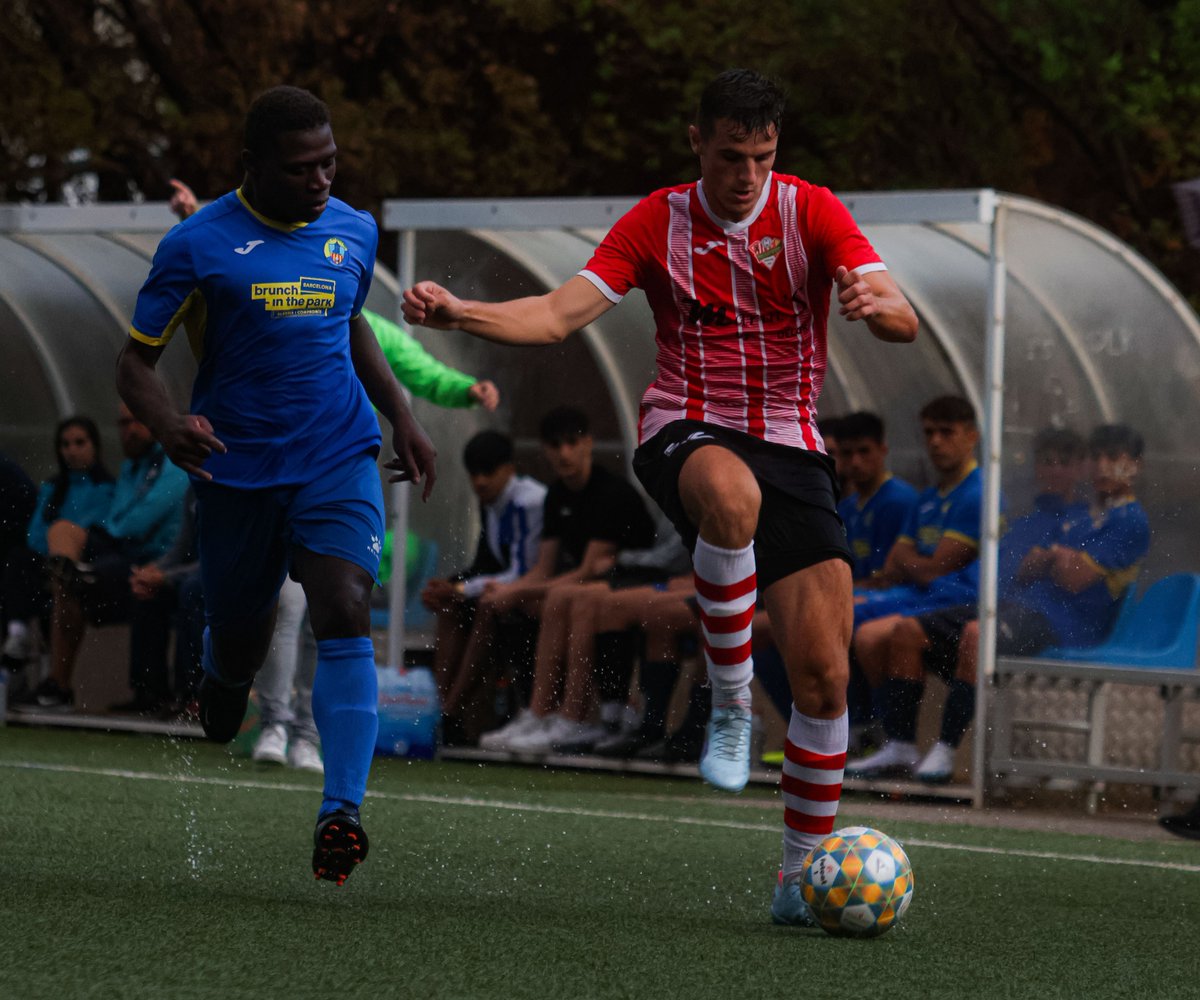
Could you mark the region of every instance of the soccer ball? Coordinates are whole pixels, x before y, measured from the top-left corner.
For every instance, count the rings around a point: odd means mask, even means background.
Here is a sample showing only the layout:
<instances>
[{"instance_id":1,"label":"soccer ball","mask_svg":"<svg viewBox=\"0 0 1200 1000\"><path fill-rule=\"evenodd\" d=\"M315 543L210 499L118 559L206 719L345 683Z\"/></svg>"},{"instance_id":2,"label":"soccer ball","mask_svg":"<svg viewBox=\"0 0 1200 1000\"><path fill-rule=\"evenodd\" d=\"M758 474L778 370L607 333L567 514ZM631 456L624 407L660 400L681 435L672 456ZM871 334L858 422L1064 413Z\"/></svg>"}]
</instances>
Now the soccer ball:
<instances>
[{"instance_id":1,"label":"soccer ball","mask_svg":"<svg viewBox=\"0 0 1200 1000\"><path fill-rule=\"evenodd\" d=\"M901 845L885 834L866 827L849 827L834 832L818 844L807 857L800 885L803 898L824 930L837 936L872 937L883 934L897 923L910 905L914 886L911 864Z\"/></svg>"}]
</instances>

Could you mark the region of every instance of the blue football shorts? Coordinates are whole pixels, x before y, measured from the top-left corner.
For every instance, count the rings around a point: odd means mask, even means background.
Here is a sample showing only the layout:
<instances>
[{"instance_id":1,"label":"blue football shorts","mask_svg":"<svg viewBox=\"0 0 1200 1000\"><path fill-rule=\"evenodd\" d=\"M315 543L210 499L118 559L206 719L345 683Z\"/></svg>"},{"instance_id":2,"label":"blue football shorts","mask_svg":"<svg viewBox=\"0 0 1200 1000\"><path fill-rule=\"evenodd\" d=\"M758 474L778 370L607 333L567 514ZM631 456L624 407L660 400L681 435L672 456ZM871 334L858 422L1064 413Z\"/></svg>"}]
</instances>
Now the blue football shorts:
<instances>
[{"instance_id":1,"label":"blue football shorts","mask_svg":"<svg viewBox=\"0 0 1200 1000\"><path fill-rule=\"evenodd\" d=\"M207 622L212 629L255 622L270 612L289 569L292 549L298 547L318 554L338 557L360 566L376 580L384 535L383 491L375 456L364 453L347 458L307 484L251 490L232 488L208 482L197 482L197 538Z\"/></svg>"}]
</instances>

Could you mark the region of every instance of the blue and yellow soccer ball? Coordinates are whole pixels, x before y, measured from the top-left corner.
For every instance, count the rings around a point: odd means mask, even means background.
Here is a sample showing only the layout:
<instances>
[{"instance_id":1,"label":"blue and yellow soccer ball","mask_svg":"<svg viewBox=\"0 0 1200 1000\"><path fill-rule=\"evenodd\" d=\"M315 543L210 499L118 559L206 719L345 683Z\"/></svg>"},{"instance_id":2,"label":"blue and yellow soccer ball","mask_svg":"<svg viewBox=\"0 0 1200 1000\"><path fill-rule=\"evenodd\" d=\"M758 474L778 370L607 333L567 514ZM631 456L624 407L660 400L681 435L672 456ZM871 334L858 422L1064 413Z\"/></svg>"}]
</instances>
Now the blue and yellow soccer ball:
<instances>
[{"instance_id":1,"label":"blue and yellow soccer ball","mask_svg":"<svg viewBox=\"0 0 1200 1000\"><path fill-rule=\"evenodd\" d=\"M822 928L835 936L872 937L885 933L899 921L911 903L914 885L911 863L901 846L886 834L866 827L849 827L834 832L818 844L806 859L801 885L802 895Z\"/></svg>"}]
</instances>

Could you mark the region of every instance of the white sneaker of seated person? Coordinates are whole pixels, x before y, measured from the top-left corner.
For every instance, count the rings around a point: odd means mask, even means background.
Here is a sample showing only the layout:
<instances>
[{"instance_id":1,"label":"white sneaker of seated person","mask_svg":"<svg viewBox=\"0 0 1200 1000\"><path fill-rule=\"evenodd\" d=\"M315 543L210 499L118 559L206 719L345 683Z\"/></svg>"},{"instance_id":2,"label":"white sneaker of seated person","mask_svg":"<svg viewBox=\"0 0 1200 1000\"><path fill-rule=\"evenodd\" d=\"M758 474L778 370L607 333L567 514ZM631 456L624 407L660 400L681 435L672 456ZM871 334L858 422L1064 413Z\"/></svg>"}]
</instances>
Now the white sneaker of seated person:
<instances>
[{"instance_id":1,"label":"white sneaker of seated person","mask_svg":"<svg viewBox=\"0 0 1200 1000\"><path fill-rule=\"evenodd\" d=\"M480 737L478 745L480 749L492 751L501 751L509 749L509 741L514 737L535 726L540 728L541 720L528 708L521 708L515 717L503 726L484 734Z\"/></svg>"},{"instance_id":2,"label":"white sneaker of seated person","mask_svg":"<svg viewBox=\"0 0 1200 1000\"><path fill-rule=\"evenodd\" d=\"M582 754L589 753L603 739L611 734L612 730L604 724L576 721L561 717L555 725L555 729L549 735L551 739L550 747L555 753L570 754Z\"/></svg>"},{"instance_id":3,"label":"white sneaker of seated person","mask_svg":"<svg viewBox=\"0 0 1200 1000\"><path fill-rule=\"evenodd\" d=\"M574 726L555 712L542 716L534 716L534 723L508 741L507 749L513 752L539 754L550 753L554 740L565 733L564 724Z\"/></svg>"},{"instance_id":4,"label":"white sneaker of seated person","mask_svg":"<svg viewBox=\"0 0 1200 1000\"><path fill-rule=\"evenodd\" d=\"M907 741L887 740L878 751L866 757L847 763L844 774L848 777L872 778L900 774L909 775L920 759L916 744Z\"/></svg>"},{"instance_id":5,"label":"white sneaker of seated person","mask_svg":"<svg viewBox=\"0 0 1200 1000\"><path fill-rule=\"evenodd\" d=\"M939 740L930 749L915 770L915 777L920 781L932 784L942 784L950 781L954 773L954 765L955 749L946 743Z\"/></svg>"}]
</instances>

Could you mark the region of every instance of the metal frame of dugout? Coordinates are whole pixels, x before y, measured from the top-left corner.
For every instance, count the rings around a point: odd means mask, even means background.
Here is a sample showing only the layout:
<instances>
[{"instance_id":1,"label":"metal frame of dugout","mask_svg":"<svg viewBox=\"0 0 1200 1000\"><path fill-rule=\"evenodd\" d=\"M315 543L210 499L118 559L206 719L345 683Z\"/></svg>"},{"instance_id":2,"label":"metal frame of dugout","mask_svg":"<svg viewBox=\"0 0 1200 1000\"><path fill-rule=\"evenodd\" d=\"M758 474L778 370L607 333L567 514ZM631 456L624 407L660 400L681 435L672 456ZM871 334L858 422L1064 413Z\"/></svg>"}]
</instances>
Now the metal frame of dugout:
<instances>
[{"instance_id":1,"label":"metal frame of dugout","mask_svg":"<svg viewBox=\"0 0 1200 1000\"><path fill-rule=\"evenodd\" d=\"M1184 330L1184 338L1200 342L1200 323L1177 292L1151 265L1120 241L1080 218L1029 199L981 189L961 191L854 193L839 195L861 227L909 226L952 232L976 253L986 255L987 290L983 321L985 335L982 379L970 376L971 360L957 356L954 345L943 345L966 393L982 415L982 461L984 496L981 531L980 642L973 758L970 788L923 789L933 795L969 796L975 806L983 806L989 792L991 725L989 702L995 671L996 602L1005 383L1007 295L1011 283L1023 294L1033 294L1042 308L1058 321L1050 295L1031 293L1027 275L1010 275L1008 231L1014 213L1055 224L1100 249L1100 257L1133 272ZM631 198L552 199L389 200L384 203L383 227L398 238L400 287L413 284L417 232L467 230L480 237L506 230L607 230L636 200ZM1117 410L1064 321L1058 324L1068 349L1092 383L1101 416L1113 420ZM403 592L398 588L391 593L389 660L400 663L403 650ZM400 485L394 499L397 525L405 522L408 488ZM547 289L558 286L564 276L533 269ZM981 246L957 232L957 228L979 230L987 234ZM586 327L580 334L598 343L600 332ZM1008 748L996 746L996 760L1007 760ZM929 304L913 300L920 313Z\"/></svg>"}]
</instances>

